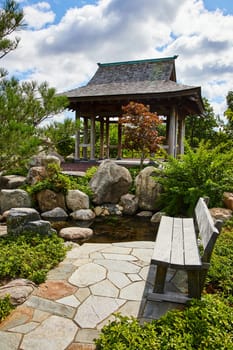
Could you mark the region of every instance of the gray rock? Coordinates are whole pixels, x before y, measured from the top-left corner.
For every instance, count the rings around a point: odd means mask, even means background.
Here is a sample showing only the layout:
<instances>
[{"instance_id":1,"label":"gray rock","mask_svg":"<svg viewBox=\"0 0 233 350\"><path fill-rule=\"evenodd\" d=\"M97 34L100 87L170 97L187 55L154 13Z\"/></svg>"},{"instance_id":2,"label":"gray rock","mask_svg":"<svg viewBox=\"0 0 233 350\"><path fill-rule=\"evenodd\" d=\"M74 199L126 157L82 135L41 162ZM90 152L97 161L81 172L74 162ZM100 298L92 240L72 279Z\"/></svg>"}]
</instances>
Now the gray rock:
<instances>
[{"instance_id":1,"label":"gray rock","mask_svg":"<svg viewBox=\"0 0 233 350\"><path fill-rule=\"evenodd\" d=\"M0 288L0 299L3 299L6 295L10 295L10 300L13 305L18 305L23 303L29 296L34 290L37 286L32 282L28 280L24 279L16 279L1 287Z\"/></svg>"},{"instance_id":2,"label":"gray rock","mask_svg":"<svg viewBox=\"0 0 233 350\"><path fill-rule=\"evenodd\" d=\"M142 211L138 213L137 216L142 217L152 217L153 213L150 211Z\"/></svg>"},{"instance_id":3,"label":"gray rock","mask_svg":"<svg viewBox=\"0 0 233 350\"><path fill-rule=\"evenodd\" d=\"M216 220L222 220L224 222L232 218L233 216L233 211L229 209L223 208L213 208L209 209L210 212L212 217Z\"/></svg>"},{"instance_id":4,"label":"gray rock","mask_svg":"<svg viewBox=\"0 0 233 350\"><path fill-rule=\"evenodd\" d=\"M36 221L32 221L25 224L22 228L22 232L27 233L32 233L44 235L51 235L52 233L56 233L56 230L52 229L49 221L42 220L38 220Z\"/></svg>"},{"instance_id":5,"label":"gray rock","mask_svg":"<svg viewBox=\"0 0 233 350\"><path fill-rule=\"evenodd\" d=\"M68 190L68 192L65 199L66 199L66 204L68 209L72 210L70 211L75 211L81 209L89 209L89 198L86 194L81 191L77 190Z\"/></svg>"},{"instance_id":6,"label":"gray rock","mask_svg":"<svg viewBox=\"0 0 233 350\"><path fill-rule=\"evenodd\" d=\"M123 214L128 215L133 215L137 212L138 208L138 199L135 195L129 194L128 194L121 196L120 203L120 204L123 208Z\"/></svg>"},{"instance_id":7,"label":"gray rock","mask_svg":"<svg viewBox=\"0 0 233 350\"><path fill-rule=\"evenodd\" d=\"M150 166L144 168L138 175L135 180L136 190L136 196L138 197L139 201L139 208L142 210L157 210L156 201L159 197L162 190L162 186L153 179L152 177L154 174L155 176L158 171L158 169L154 167Z\"/></svg>"},{"instance_id":8,"label":"gray rock","mask_svg":"<svg viewBox=\"0 0 233 350\"><path fill-rule=\"evenodd\" d=\"M70 214L71 217L75 220L86 221L93 220L95 217L95 213L90 209L79 209L81 210L77 210Z\"/></svg>"},{"instance_id":9,"label":"gray rock","mask_svg":"<svg viewBox=\"0 0 233 350\"><path fill-rule=\"evenodd\" d=\"M0 189L15 189L23 185L26 181L26 177L17 175L9 175L5 176L0 176Z\"/></svg>"},{"instance_id":10,"label":"gray rock","mask_svg":"<svg viewBox=\"0 0 233 350\"><path fill-rule=\"evenodd\" d=\"M158 212L154 214L151 218L151 222L154 223L159 223L161 221L161 217L167 214L164 212Z\"/></svg>"},{"instance_id":11,"label":"gray rock","mask_svg":"<svg viewBox=\"0 0 233 350\"><path fill-rule=\"evenodd\" d=\"M68 227L60 230L59 235L61 237L67 240L71 240L86 239L92 236L93 234L93 230L89 228L75 227Z\"/></svg>"},{"instance_id":12,"label":"gray rock","mask_svg":"<svg viewBox=\"0 0 233 350\"><path fill-rule=\"evenodd\" d=\"M50 164L56 164L59 168L61 164L61 162L60 157L53 155L49 155L51 154L44 156L41 157L41 165L46 167Z\"/></svg>"},{"instance_id":13,"label":"gray rock","mask_svg":"<svg viewBox=\"0 0 233 350\"><path fill-rule=\"evenodd\" d=\"M20 208L31 207L31 199L29 195L26 191L19 189L2 189L0 193L0 209L2 213L7 210L11 209L12 208Z\"/></svg>"},{"instance_id":14,"label":"gray rock","mask_svg":"<svg viewBox=\"0 0 233 350\"><path fill-rule=\"evenodd\" d=\"M40 220L40 216L38 212L34 209L32 208L12 208L9 212L7 216L7 230L9 234L18 234L22 233L23 229L24 226L29 222L33 221Z\"/></svg>"},{"instance_id":15,"label":"gray rock","mask_svg":"<svg viewBox=\"0 0 233 350\"><path fill-rule=\"evenodd\" d=\"M94 194L93 198L93 202L96 204L111 203L115 204L119 202L121 196L127 193L131 185L132 181L131 175L128 170L124 167L118 165L114 162L110 160L104 160L101 164L96 172L90 182L90 186Z\"/></svg>"},{"instance_id":16,"label":"gray rock","mask_svg":"<svg viewBox=\"0 0 233 350\"><path fill-rule=\"evenodd\" d=\"M57 207L49 211L42 213L41 216L44 220L59 221L63 221L67 220L68 216L68 215L65 210L59 207Z\"/></svg>"}]
</instances>

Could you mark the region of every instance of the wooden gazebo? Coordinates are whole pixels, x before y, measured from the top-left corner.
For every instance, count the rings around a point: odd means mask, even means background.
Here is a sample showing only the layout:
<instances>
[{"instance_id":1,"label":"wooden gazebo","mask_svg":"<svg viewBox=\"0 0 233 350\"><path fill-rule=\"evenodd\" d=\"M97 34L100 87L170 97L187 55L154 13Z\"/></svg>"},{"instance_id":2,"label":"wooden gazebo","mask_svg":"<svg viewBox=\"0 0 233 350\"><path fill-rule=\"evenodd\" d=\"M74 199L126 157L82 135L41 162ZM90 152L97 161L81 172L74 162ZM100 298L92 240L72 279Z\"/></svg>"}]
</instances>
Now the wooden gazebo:
<instances>
[{"instance_id":1,"label":"wooden gazebo","mask_svg":"<svg viewBox=\"0 0 233 350\"><path fill-rule=\"evenodd\" d=\"M184 149L183 141L185 133L185 116L190 115L202 114L203 110L203 102L201 96L201 88L178 84L176 80L175 60L178 56L164 58L110 63L98 63L98 69L90 81L85 86L62 93L69 98L69 109L75 111L76 115L76 120L83 118L83 130L77 130L75 153L75 160L86 159L93 160L98 159L109 158L109 151L111 146L109 140L109 127L110 123L116 122L122 114L122 106L127 104L131 101L142 103L150 106L150 111L162 116L166 125L166 134L167 134L165 147L170 155L176 156L183 153ZM100 151L98 156L96 155L95 144L95 126L98 121L100 124ZM122 134L121 125L118 123L118 133L117 156L120 160L122 156Z\"/></svg>"}]
</instances>

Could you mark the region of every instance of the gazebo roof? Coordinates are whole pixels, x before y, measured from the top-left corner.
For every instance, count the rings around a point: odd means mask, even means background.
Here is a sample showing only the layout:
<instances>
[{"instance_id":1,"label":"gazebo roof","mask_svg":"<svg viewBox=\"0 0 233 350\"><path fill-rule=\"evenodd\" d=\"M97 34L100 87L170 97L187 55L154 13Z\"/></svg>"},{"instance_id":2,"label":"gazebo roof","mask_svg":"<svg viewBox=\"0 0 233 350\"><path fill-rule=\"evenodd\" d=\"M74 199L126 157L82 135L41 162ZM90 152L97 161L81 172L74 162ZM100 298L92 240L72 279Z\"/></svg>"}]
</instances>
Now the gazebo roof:
<instances>
[{"instance_id":1,"label":"gazebo roof","mask_svg":"<svg viewBox=\"0 0 233 350\"><path fill-rule=\"evenodd\" d=\"M195 114L203 112L203 104L201 96L201 88L178 84L176 81L175 60L177 56L163 58L132 61L108 63L98 63L98 69L90 81L85 86L65 92L70 102L70 108L74 109L78 108L85 113L89 110L85 103L91 103L95 104L96 111L100 113L102 108L104 113L107 104L115 105L112 112L115 113L120 111L122 105L132 100L152 105L156 105L155 111L162 113L169 109L169 100L176 98L176 105L181 104L181 113L191 114ZM110 112L109 108L106 109Z\"/></svg>"}]
</instances>

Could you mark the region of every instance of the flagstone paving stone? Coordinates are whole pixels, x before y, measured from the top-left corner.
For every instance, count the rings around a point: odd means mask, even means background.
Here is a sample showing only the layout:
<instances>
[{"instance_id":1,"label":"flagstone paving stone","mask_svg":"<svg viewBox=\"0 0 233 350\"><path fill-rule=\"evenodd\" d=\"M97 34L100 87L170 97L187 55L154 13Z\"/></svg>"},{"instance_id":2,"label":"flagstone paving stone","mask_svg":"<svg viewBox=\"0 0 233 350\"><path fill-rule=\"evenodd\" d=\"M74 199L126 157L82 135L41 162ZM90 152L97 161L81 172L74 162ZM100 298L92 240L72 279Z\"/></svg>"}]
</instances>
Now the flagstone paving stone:
<instances>
[{"instance_id":1,"label":"flagstone paving stone","mask_svg":"<svg viewBox=\"0 0 233 350\"><path fill-rule=\"evenodd\" d=\"M27 306L44 311L49 312L53 314L65 317L71 318L73 317L75 312L75 308L52 301L35 296L31 296L25 303Z\"/></svg>"},{"instance_id":2,"label":"flagstone paving stone","mask_svg":"<svg viewBox=\"0 0 233 350\"><path fill-rule=\"evenodd\" d=\"M17 307L0 325L0 350L95 350L93 342L104 325L115 319L114 313L118 312L125 316L132 316L137 317L142 321L149 321L158 318L168 310L177 306L176 304L147 301L147 294L152 291L155 275L156 267L150 265L154 242L121 242L110 244L86 243L81 246L74 244L64 260L56 268L49 272L45 283L40 285L22 305ZM171 288L177 288L182 281L179 276L174 279L172 270L168 279L172 281Z\"/></svg>"},{"instance_id":3,"label":"flagstone paving stone","mask_svg":"<svg viewBox=\"0 0 233 350\"><path fill-rule=\"evenodd\" d=\"M69 279L69 282L79 287L83 287L91 285L98 282L102 280L107 277L106 276L107 272L105 268L96 264L92 263L88 263L88 264L83 265L76 270Z\"/></svg>"},{"instance_id":4,"label":"flagstone paving stone","mask_svg":"<svg viewBox=\"0 0 233 350\"><path fill-rule=\"evenodd\" d=\"M66 348L70 344L74 337L76 333L78 328L73 321L65 318L53 315L46 320L42 322L43 323L30 333L25 335L21 347L24 350L42 350L46 349L57 350L62 350Z\"/></svg>"},{"instance_id":5,"label":"flagstone paving stone","mask_svg":"<svg viewBox=\"0 0 233 350\"><path fill-rule=\"evenodd\" d=\"M120 289L130 284L131 281L130 280L126 275L125 273L121 272L113 271L109 271L107 276L110 281L117 287Z\"/></svg>"},{"instance_id":6,"label":"flagstone paving stone","mask_svg":"<svg viewBox=\"0 0 233 350\"><path fill-rule=\"evenodd\" d=\"M20 343L22 335L14 333L9 333L0 331L0 340L1 338L0 346L0 350L16 350L20 348L18 347Z\"/></svg>"},{"instance_id":7,"label":"flagstone paving stone","mask_svg":"<svg viewBox=\"0 0 233 350\"><path fill-rule=\"evenodd\" d=\"M125 303L125 300L122 300L114 298L105 297L90 295L81 305L78 310L74 319L80 327L85 328L94 328L102 321L107 317L113 313L118 310L119 307Z\"/></svg>"}]
</instances>

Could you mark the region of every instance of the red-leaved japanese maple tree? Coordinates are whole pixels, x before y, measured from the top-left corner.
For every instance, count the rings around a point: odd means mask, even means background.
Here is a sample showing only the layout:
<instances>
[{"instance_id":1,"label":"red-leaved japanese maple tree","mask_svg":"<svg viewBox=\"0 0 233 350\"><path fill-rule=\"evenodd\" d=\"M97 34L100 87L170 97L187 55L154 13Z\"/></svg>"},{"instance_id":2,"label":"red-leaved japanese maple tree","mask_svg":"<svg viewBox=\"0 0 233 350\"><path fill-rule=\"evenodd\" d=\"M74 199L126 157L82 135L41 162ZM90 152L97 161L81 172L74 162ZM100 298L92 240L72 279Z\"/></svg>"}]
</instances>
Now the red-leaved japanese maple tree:
<instances>
[{"instance_id":1,"label":"red-leaved japanese maple tree","mask_svg":"<svg viewBox=\"0 0 233 350\"><path fill-rule=\"evenodd\" d=\"M142 169L143 162L148 155L155 152L159 149L159 145L162 141L164 137L158 135L157 126L162 123L158 116L156 112L150 112L149 107L148 107L141 103L131 101L127 106L122 106L123 114L121 118L119 118L119 123L123 125L124 129L124 147L130 150L134 150L140 153L140 166Z\"/></svg>"}]
</instances>

